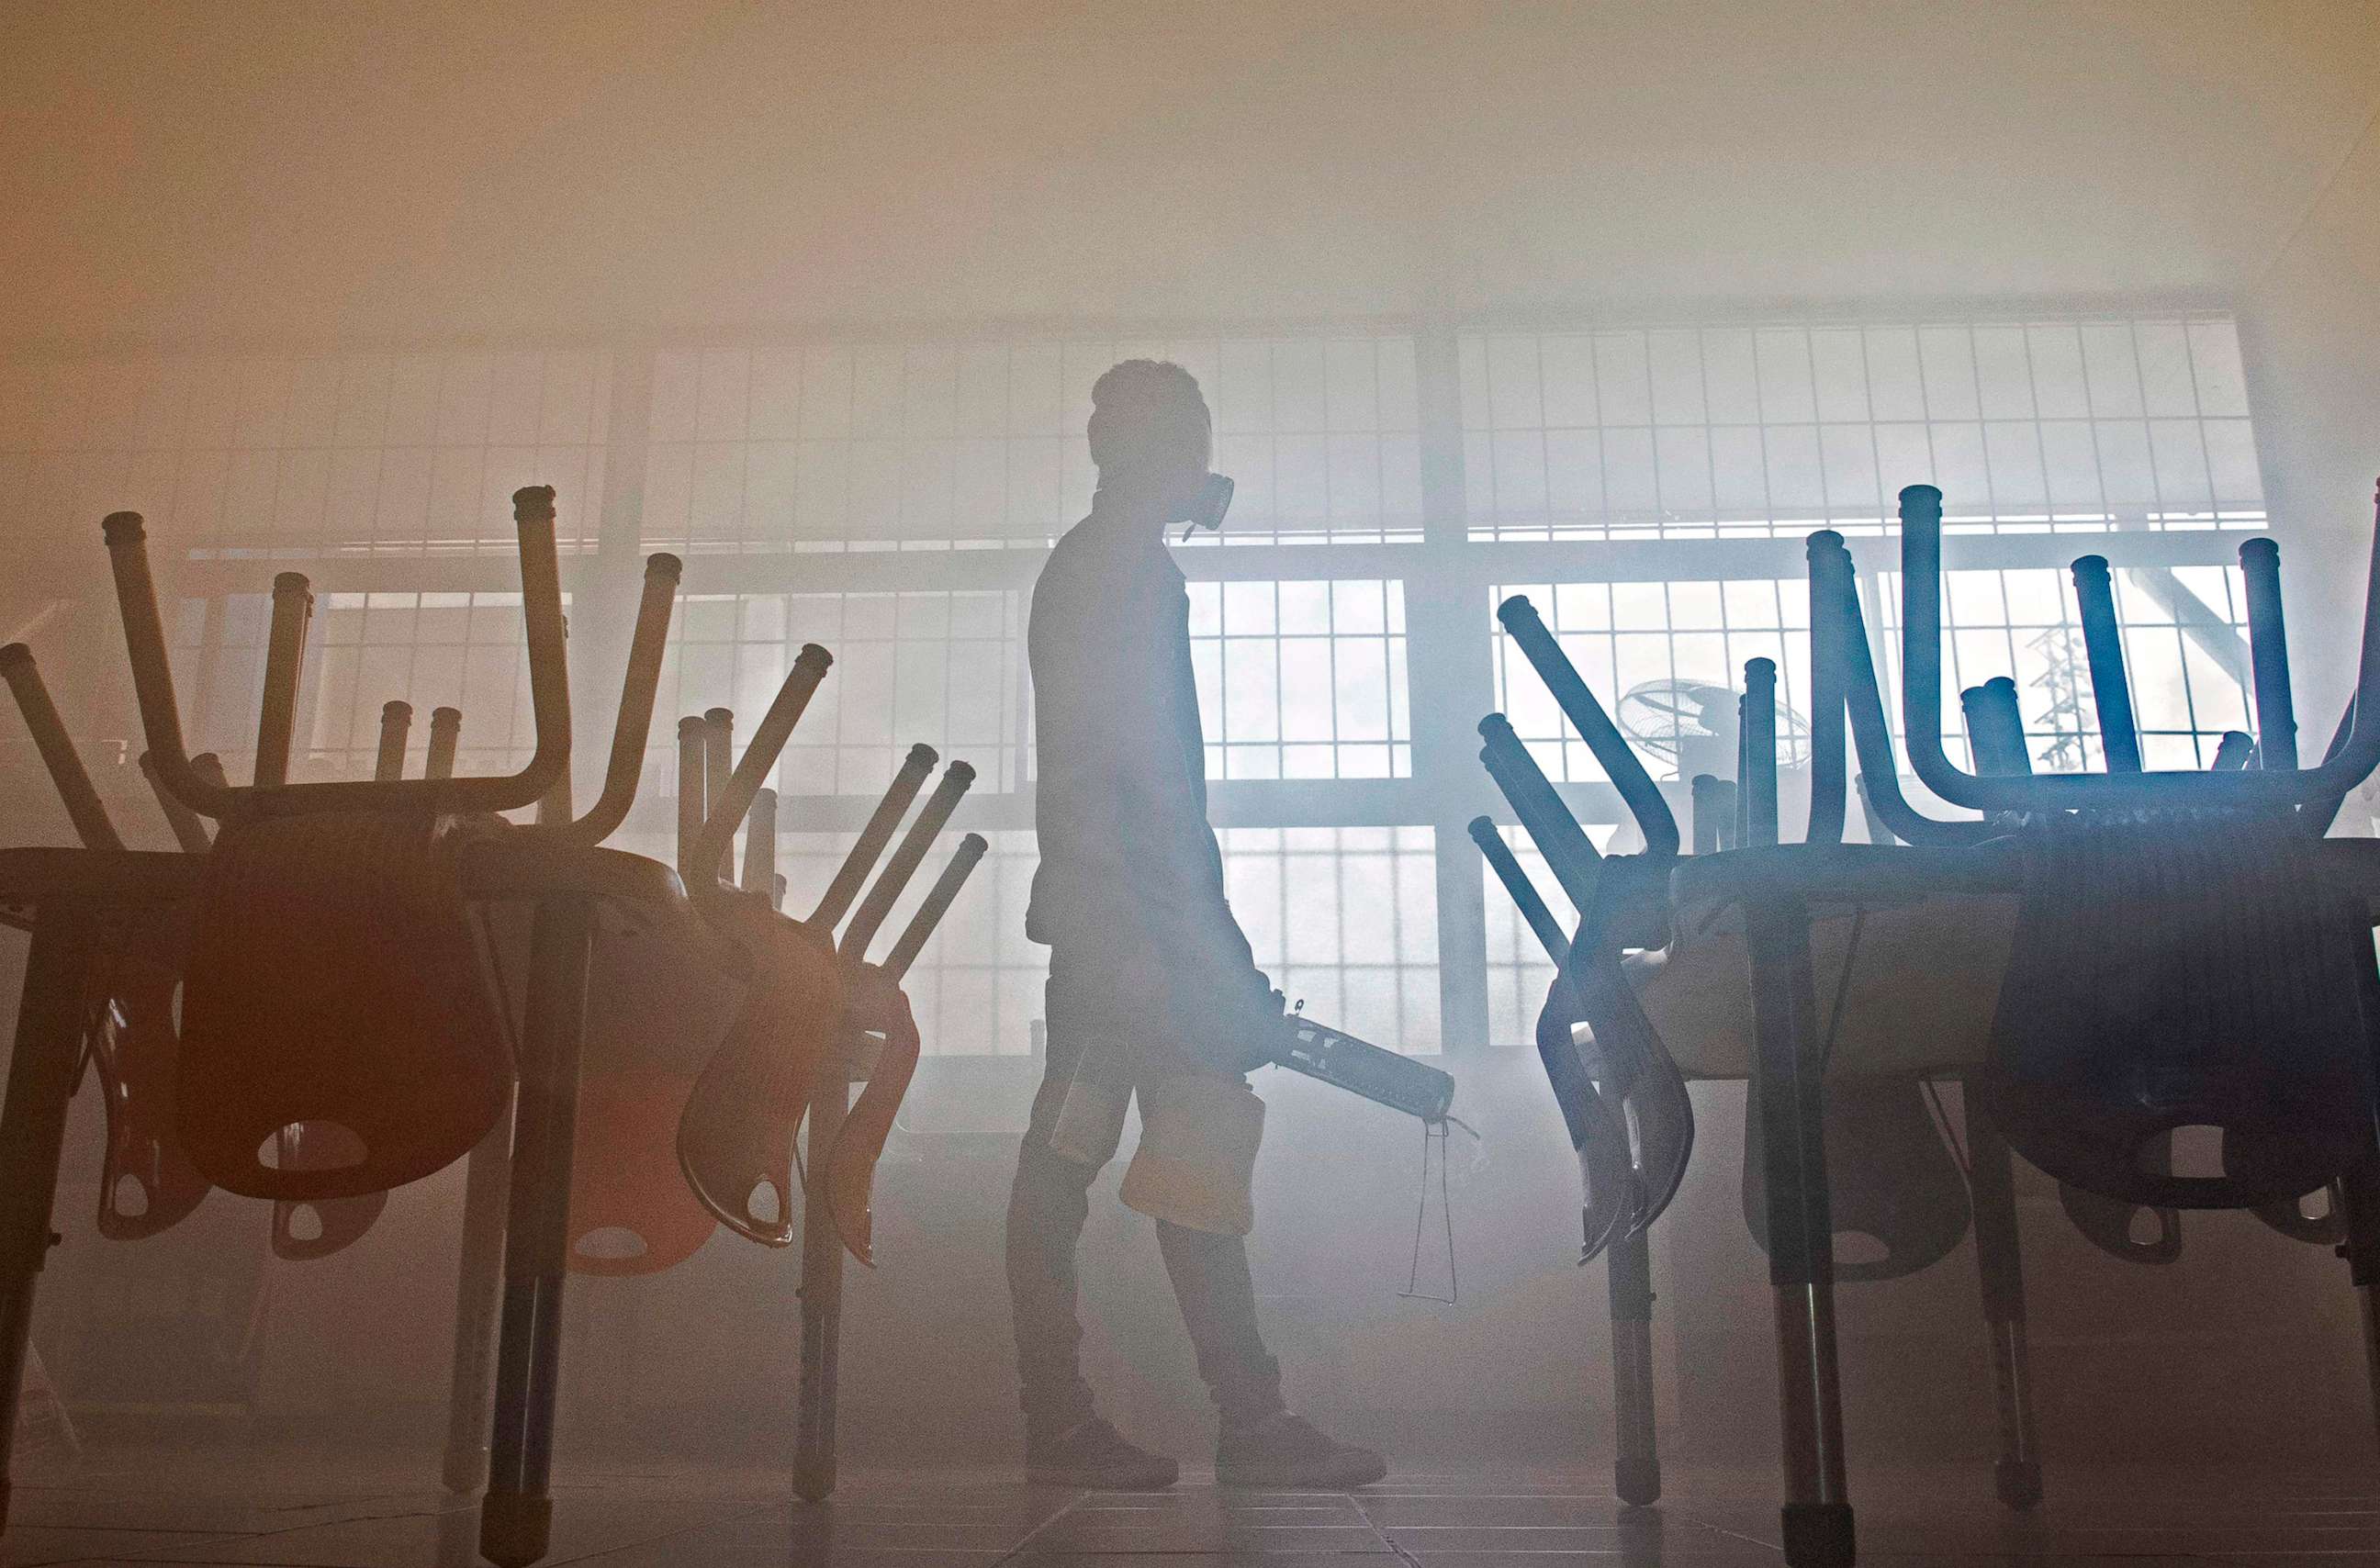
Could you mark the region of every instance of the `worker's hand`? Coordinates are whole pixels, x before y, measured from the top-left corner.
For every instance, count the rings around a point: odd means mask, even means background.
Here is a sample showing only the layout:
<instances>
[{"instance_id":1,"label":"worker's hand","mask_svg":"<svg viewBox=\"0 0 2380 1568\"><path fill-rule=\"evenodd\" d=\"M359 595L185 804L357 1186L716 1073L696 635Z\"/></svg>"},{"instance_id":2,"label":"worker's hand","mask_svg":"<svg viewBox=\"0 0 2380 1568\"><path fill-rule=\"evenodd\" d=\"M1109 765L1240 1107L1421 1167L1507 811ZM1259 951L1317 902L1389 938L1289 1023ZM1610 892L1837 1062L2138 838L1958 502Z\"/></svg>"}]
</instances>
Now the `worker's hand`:
<instances>
[{"instance_id":1,"label":"worker's hand","mask_svg":"<svg viewBox=\"0 0 2380 1568\"><path fill-rule=\"evenodd\" d=\"M1281 990L1271 987L1268 978L1260 971L1251 970L1252 994L1245 1006L1233 1010L1237 1028L1235 1070L1243 1076L1278 1061L1284 1048L1288 1024L1285 997Z\"/></svg>"}]
</instances>

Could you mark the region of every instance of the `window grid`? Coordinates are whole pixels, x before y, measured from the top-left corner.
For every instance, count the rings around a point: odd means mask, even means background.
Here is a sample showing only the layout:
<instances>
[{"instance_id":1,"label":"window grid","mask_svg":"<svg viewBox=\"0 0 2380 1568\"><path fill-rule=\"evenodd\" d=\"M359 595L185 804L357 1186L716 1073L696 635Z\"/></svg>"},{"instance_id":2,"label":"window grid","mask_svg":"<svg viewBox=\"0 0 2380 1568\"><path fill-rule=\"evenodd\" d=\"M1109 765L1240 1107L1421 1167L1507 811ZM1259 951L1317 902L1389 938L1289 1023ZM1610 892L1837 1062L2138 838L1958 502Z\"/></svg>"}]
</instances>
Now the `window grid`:
<instances>
[{"instance_id":1,"label":"window grid","mask_svg":"<svg viewBox=\"0 0 2380 1568\"><path fill-rule=\"evenodd\" d=\"M1403 595L1400 580L1198 582L1189 584L1191 644L1210 779L1337 779L1411 777L1412 757Z\"/></svg>"},{"instance_id":2,"label":"window grid","mask_svg":"<svg viewBox=\"0 0 2380 1568\"><path fill-rule=\"evenodd\" d=\"M1349 828L1234 828L1220 833L1231 906L1251 944L1256 962L1293 1006L1303 1001L1316 1015L1374 1043L1408 1052L1440 1051L1439 969L1436 907L1435 833L1426 826Z\"/></svg>"},{"instance_id":3,"label":"window grid","mask_svg":"<svg viewBox=\"0 0 2380 1568\"><path fill-rule=\"evenodd\" d=\"M2070 577L2063 568L1946 571L1943 706L1946 748L1973 766L1959 700L1961 689L2004 675L2016 680L2029 753L2041 772L2101 771L2107 765ZM2237 573L2216 565L2170 568L2171 583L2196 602L2192 626L2144 585L2161 569L2118 565L2113 572L2116 605L2143 763L2147 769L2196 769L2210 765L2223 731L2252 728L2248 701L2244 596ZM1862 582L1867 620L1877 644L1889 727L1904 742L1898 573L1880 573ZM2229 664L2209 643L2228 649Z\"/></svg>"},{"instance_id":4,"label":"window grid","mask_svg":"<svg viewBox=\"0 0 2380 1568\"><path fill-rule=\"evenodd\" d=\"M1821 526L1865 535L1888 531L1898 488L1923 480L1942 488L1951 531L2070 531L2263 527L2265 517L2235 327L2228 317L2185 316L2164 319L1649 328L1561 334L1468 334L1459 342L1470 532L1473 540L1792 537Z\"/></svg>"},{"instance_id":5,"label":"window grid","mask_svg":"<svg viewBox=\"0 0 2380 1568\"><path fill-rule=\"evenodd\" d=\"M401 698L414 707L407 737L407 775L421 775L433 709L451 705L463 714L455 771L463 776L516 771L534 750L535 734L519 593L490 592L370 592L318 595L308 679L313 689L308 766L323 777L369 778L376 760L380 715L386 700Z\"/></svg>"},{"instance_id":6,"label":"window grid","mask_svg":"<svg viewBox=\"0 0 2380 1568\"><path fill-rule=\"evenodd\" d=\"M1556 972L1550 958L1493 869L1481 861L1486 898L1486 957L1488 1005L1488 1041L1495 1047L1515 1047L1534 1042L1536 1018ZM1579 915L1527 833L1516 826L1498 830L1565 933L1574 931ZM1599 852L1611 847L1619 831L1613 823L1582 823L1583 830Z\"/></svg>"},{"instance_id":7,"label":"window grid","mask_svg":"<svg viewBox=\"0 0 2380 1568\"><path fill-rule=\"evenodd\" d=\"M518 592L317 593L298 700L299 722L290 776L297 780L368 779L376 761L381 711L389 699L406 699L414 709L407 741L407 775L419 777L425 760L431 711L452 705L464 713L455 764L458 774L493 773L517 770L534 750L534 730ZM192 749L215 752L236 784L252 776L272 599L265 593L234 593L212 599L183 599L172 638L177 687L186 694Z\"/></svg>"},{"instance_id":8,"label":"window grid","mask_svg":"<svg viewBox=\"0 0 2380 1568\"><path fill-rule=\"evenodd\" d=\"M931 744L946 762L965 760L977 769L976 793L1010 793L1020 784L1028 739L1022 595L1013 590L682 596L665 656L654 741L647 755L646 789L657 795L675 795L674 719L722 705L737 714L738 747L767 709L803 643L826 646L836 660L794 732L772 780L783 795L879 795L912 745Z\"/></svg>"},{"instance_id":9,"label":"window grid","mask_svg":"<svg viewBox=\"0 0 2380 1568\"><path fill-rule=\"evenodd\" d=\"M1324 339L1208 337L1149 341L1092 338L852 345L667 351L657 357L643 529L646 547L707 553L1044 547L1088 510L1095 477L1083 432L1093 382L1111 364L1132 356L1175 359L1197 375L1216 417L1216 466L1239 482L1226 542L1269 542L1294 538L1366 543L1420 538L1418 427L1411 337L1345 334Z\"/></svg>"},{"instance_id":10,"label":"window grid","mask_svg":"<svg viewBox=\"0 0 2380 1568\"><path fill-rule=\"evenodd\" d=\"M1816 527L1885 534L1893 488L1922 478L1946 489L1952 531L2095 533L2112 557L2150 766L2200 766L2246 704L2211 635L2240 624L2231 576L2216 567L2173 567L2204 612L2177 616L2108 533L2265 526L2233 328L2223 319L2181 314L2143 319L1458 334L1439 407L1459 408L1471 539L1791 538ZM998 428L959 425L964 345L895 346L890 395L860 402L858 358L885 346L845 346L843 433L814 433L801 361L789 403L765 404L768 348L661 360L655 371L644 545L703 551L1038 549L1087 507L1090 472L1079 432L1092 377L1133 353L1177 359L1198 374L1218 411L1219 467L1243 484L1224 545L1420 539L1414 338L1357 329L1328 337L1003 340ZM506 582L510 488L537 480L562 488L565 549L594 544L612 362L595 356L338 356L290 361L176 361L163 369L0 367L0 476L35 521L135 505L171 546L202 555L477 553ZM669 707L735 706L747 734L801 641L824 642L839 660L779 776L790 841L807 796L873 796L913 739L977 763L983 793L1032 777L1019 591L874 593L688 597L672 642L647 796L657 807L675 787ZM1401 579L1193 585L1210 777L1335 780L1413 775ZM1283 887L1330 887L1336 908L1295 922L1330 934L1328 954L1260 943L1259 963L1333 1021L1404 1050L1438 1044L1436 912L1429 829L1246 829L1223 834L1232 894L1251 926L1286 923ZM414 769L435 702L462 699L468 770L517 766L528 731L515 595L323 594L302 709L318 771L359 777L382 699L415 701ZM1746 656L1779 658L1788 708L1807 689L1802 581L1597 582L1592 565L1532 593L1599 694L1654 678L1737 683ZM2014 572L1951 574L1949 721L1957 727L1956 684L2016 674L2040 765L2102 766L2086 688L2034 683L2076 641L2070 594ZM1022 831L996 836L996 927L933 1008L948 1050L1022 1051L1044 954L1021 941L1033 845ZM249 765L268 601L261 592L185 602L174 632L200 743ZM1524 1041L1548 968L1492 879L1484 942L1492 1040ZM768 506L812 440L835 444L848 481L860 446L892 507L818 516ZM1531 674L1508 686L1509 640L1490 628L1496 696L1556 778L1600 778ZM999 447L997 526L963 531L958 443ZM1862 579L1896 729L1899 711L1893 578ZM1054 358L1054 420L1019 419L1017 361ZM1364 909L1382 859L1397 890L1380 920ZM1690 396L1655 373L1692 347ZM543 453L584 456L583 495ZM493 468L527 445L539 469L501 480ZM1634 358L1617 402L1596 378ZM237 459L245 490L207 478ZM460 637L438 631L436 614L461 610Z\"/></svg>"},{"instance_id":11,"label":"window grid","mask_svg":"<svg viewBox=\"0 0 2380 1568\"><path fill-rule=\"evenodd\" d=\"M329 355L292 359L21 362L0 368L0 524L48 528L123 509L141 511L157 541L197 557L506 554L514 548L510 493L526 484L552 483L559 492L558 539L565 551L592 548L601 512L611 371L606 351L495 354Z\"/></svg>"},{"instance_id":12,"label":"window grid","mask_svg":"<svg viewBox=\"0 0 2380 1568\"><path fill-rule=\"evenodd\" d=\"M1489 596L1496 702L1541 768L1555 782L1604 782L1609 776L1519 650L1493 621L1492 609L1514 593L1526 594L1586 684L1630 737L1638 757L1656 779L1672 780L1706 770L1732 777L1734 711L1731 700L1719 703L1718 750L1691 739L1699 730L1667 716L1662 700L1694 701L1679 686L1707 687L1739 694L1744 662L1758 656L1777 662L1780 735L1789 766L1806 750L1808 679L1807 590L1800 579L1736 578L1718 580L1586 582L1499 587Z\"/></svg>"}]
</instances>

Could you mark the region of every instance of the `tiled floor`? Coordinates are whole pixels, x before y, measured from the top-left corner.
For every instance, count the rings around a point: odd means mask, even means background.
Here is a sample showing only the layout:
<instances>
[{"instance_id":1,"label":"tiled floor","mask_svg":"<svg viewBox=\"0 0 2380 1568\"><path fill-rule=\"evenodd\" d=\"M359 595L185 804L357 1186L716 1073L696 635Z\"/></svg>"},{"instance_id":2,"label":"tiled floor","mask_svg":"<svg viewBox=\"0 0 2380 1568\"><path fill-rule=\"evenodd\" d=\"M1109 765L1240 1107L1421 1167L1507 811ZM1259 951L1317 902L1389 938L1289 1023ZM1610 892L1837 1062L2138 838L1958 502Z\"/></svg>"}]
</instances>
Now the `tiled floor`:
<instances>
[{"instance_id":1,"label":"tiled floor","mask_svg":"<svg viewBox=\"0 0 2380 1568\"><path fill-rule=\"evenodd\" d=\"M795 1507L767 1474L626 1470L575 1477L559 1488L552 1562L619 1568L1537 1568L1668 1564L1696 1568L1779 1563L1773 1484L1765 1474L1694 1472L1671 1477L1670 1496L1657 1511L1622 1511L1592 1474L1408 1474L1357 1494L1224 1494L1196 1475L1167 1494L1093 1495L1026 1489L992 1473L872 1473L852 1476L829 1507ZM2380 1475L2273 1477L2167 1472L2053 1474L2051 1501L2030 1517L2002 1512L1973 1470L1855 1477L1863 1562L1878 1568L2032 1562L2380 1565ZM397 1472L152 1458L87 1462L72 1475L19 1488L0 1564L266 1563L289 1568L467 1568L475 1562L475 1510Z\"/></svg>"}]
</instances>

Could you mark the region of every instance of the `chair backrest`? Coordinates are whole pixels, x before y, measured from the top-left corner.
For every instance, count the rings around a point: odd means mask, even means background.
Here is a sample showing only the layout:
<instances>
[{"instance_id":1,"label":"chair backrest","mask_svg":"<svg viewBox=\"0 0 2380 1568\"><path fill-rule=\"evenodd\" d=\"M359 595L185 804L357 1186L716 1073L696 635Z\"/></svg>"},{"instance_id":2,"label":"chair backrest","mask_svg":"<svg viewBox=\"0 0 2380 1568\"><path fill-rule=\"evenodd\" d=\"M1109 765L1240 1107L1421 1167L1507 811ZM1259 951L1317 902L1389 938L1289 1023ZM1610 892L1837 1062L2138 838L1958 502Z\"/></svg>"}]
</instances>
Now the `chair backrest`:
<instances>
[{"instance_id":1,"label":"chair backrest","mask_svg":"<svg viewBox=\"0 0 2380 1568\"><path fill-rule=\"evenodd\" d=\"M1610 778L1643 834L1646 854L1657 858L1676 857L1681 844L1676 820L1661 792L1609 715L1578 674L1527 598L1515 594L1499 606L1499 619L1547 685L1565 714Z\"/></svg>"},{"instance_id":2,"label":"chair backrest","mask_svg":"<svg viewBox=\"0 0 2380 1568\"><path fill-rule=\"evenodd\" d=\"M1982 775L1957 767L1942 746L1941 492L1922 484L1900 492L1904 720L1912 765L1920 780L1948 802L1983 811L2231 808L2302 813L2321 831L2343 796L2380 766L2380 705L2366 699L2380 692L2380 546L2369 557L2356 700L2329 755L2313 769L2298 768L2277 576L2277 547L2267 538L2242 546L2259 724L2272 733L2257 768L2222 771L2148 771L2143 765L2114 615L2111 576L2104 557L2084 556L2073 565L2088 662L2110 771L2095 774ZM2375 507L2375 545L2380 545L2380 506Z\"/></svg>"},{"instance_id":3,"label":"chair backrest","mask_svg":"<svg viewBox=\"0 0 2380 1568\"><path fill-rule=\"evenodd\" d=\"M294 696L311 597L304 577L290 572L276 577L256 779L249 787L210 784L192 768L180 726L178 709L140 514L112 513L103 527L146 743L158 776L174 796L202 815L221 819L268 807L273 811L421 805L432 809L500 811L530 805L543 796L569 763L570 717L552 489L533 486L514 495L536 740L530 760L514 775L465 780L285 782Z\"/></svg>"}]
</instances>

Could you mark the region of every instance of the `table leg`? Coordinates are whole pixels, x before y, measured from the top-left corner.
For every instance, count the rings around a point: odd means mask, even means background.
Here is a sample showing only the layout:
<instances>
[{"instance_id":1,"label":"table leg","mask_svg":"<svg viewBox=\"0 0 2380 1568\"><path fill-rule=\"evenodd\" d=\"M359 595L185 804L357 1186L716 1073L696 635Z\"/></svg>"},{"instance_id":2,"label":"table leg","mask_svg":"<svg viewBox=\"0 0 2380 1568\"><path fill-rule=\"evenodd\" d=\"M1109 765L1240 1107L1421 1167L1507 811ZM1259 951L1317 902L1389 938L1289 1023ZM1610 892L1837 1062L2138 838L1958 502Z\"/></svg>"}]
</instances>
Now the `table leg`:
<instances>
[{"instance_id":1,"label":"table leg","mask_svg":"<svg viewBox=\"0 0 2380 1568\"><path fill-rule=\"evenodd\" d=\"M820 1502L832 1493L836 1482L837 1367L844 1248L832 1216L826 1180L827 1160L848 1107L849 1081L838 1065L823 1072L808 1107L806 1136L807 1173L800 1288L801 1343L794 1485L796 1495L807 1502Z\"/></svg>"},{"instance_id":2,"label":"table leg","mask_svg":"<svg viewBox=\"0 0 2380 1568\"><path fill-rule=\"evenodd\" d=\"M2380 1154L2368 1153L2358 1164L2343 1174L2338 1188L2347 1227L2347 1240L2339 1250L2350 1266L2350 1281L2358 1295L2366 1353L2366 1367L2375 1423L2380 1425Z\"/></svg>"},{"instance_id":3,"label":"table leg","mask_svg":"<svg viewBox=\"0 0 2380 1568\"><path fill-rule=\"evenodd\" d=\"M1845 1477L1833 1287L1832 1225L1824 1155L1824 1098L1806 907L1798 898L1767 897L1746 902L1746 935L1751 967L1766 1169L1770 1270L1775 1304L1787 1501L1781 1513L1786 1560L1794 1568L1848 1568L1854 1559L1853 1520Z\"/></svg>"},{"instance_id":4,"label":"table leg","mask_svg":"<svg viewBox=\"0 0 2380 1568\"><path fill-rule=\"evenodd\" d=\"M2013 1199L2011 1154L2008 1145L1978 1101L1978 1090L1971 1082L1965 1092L1964 1110L1976 1250L1985 1319L1990 1335L2002 1451L1995 1467L1996 1490L2003 1503L2019 1510L2034 1507L2044 1496L2030 1375L2025 1300L2018 1223Z\"/></svg>"},{"instance_id":5,"label":"table leg","mask_svg":"<svg viewBox=\"0 0 2380 1568\"><path fill-rule=\"evenodd\" d=\"M505 1222L514 1129L511 1105L467 1159L447 1430L443 1468L444 1486L453 1492L476 1493L487 1485L490 1472L490 1409L493 1385L495 1329L504 1300Z\"/></svg>"},{"instance_id":6,"label":"table leg","mask_svg":"<svg viewBox=\"0 0 2380 1568\"><path fill-rule=\"evenodd\" d=\"M1624 1503L1646 1507L1659 1500L1661 1482L1656 1424L1651 1341L1653 1294L1647 1234L1642 1231L1614 1239L1606 1257L1613 1351L1614 1410L1618 1456L1615 1463L1615 1491Z\"/></svg>"},{"instance_id":7,"label":"table leg","mask_svg":"<svg viewBox=\"0 0 2380 1568\"><path fill-rule=\"evenodd\" d=\"M567 1224L588 977L593 925L591 906L571 898L540 905L532 927L507 1224L489 1482L480 1514L480 1550L497 1568L526 1568L548 1550L552 1512L550 1483L555 1399L560 1372L560 1323L568 1243Z\"/></svg>"},{"instance_id":8,"label":"table leg","mask_svg":"<svg viewBox=\"0 0 2380 1568\"><path fill-rule=\"evenodd\" d=\"M58 1238L50 1228L68 1104L79 1075L94 932L87 916L79 913L46 913L34 927L0 1122L0 1529L6 1525L12 1484L8 1468L26 1366L36 1285L49 1249Z\"/></svg>"}]
</instances>

